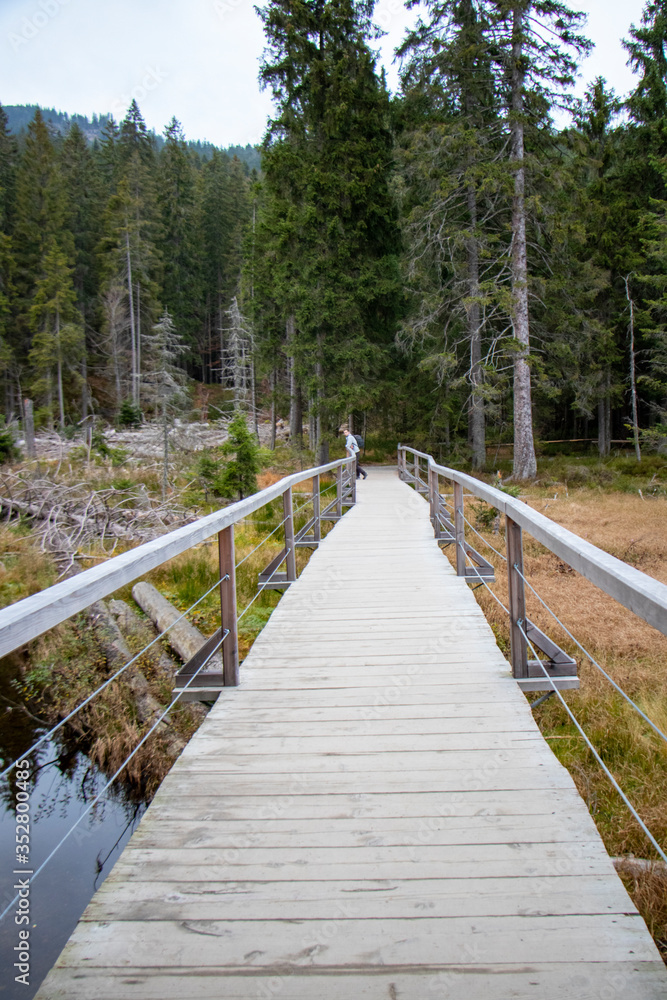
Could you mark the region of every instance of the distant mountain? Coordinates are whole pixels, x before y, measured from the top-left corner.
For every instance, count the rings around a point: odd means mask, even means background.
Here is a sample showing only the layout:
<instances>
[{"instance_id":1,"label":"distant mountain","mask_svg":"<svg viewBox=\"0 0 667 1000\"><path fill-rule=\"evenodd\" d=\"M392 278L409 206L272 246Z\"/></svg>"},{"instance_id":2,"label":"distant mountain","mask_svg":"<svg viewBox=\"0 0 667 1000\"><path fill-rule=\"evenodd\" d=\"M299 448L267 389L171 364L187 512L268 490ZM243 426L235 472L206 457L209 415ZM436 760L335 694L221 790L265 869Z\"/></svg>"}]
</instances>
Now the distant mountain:
<instances>
[{"instance_id":1,"label":"distant mountain","mask_svg":"<svg viewBox=\"0 0 667 1000\"><path fill-rule=\"evenodd\" d=\"M101 139L103 130L111 117L109 114L93 114L92 119L80 114L70 114L51 108L41 108L43 116L57 134L65 135L73 124L77 124L91 145L96 140ZM261 170L261 160L259 152L256 147L250 145L242 146L216 147L213 143L188 140L188 147L205 159L210 159L215 149L219 149L231 157L235 156L241 161L247 164L249 169ZM34 105L16 106L2 105L7 115L9 131L18 136L26 130L38 106ZM157 148L161 149L164 144L163 137L152 132Z\"/></svg>"}]
</instances>

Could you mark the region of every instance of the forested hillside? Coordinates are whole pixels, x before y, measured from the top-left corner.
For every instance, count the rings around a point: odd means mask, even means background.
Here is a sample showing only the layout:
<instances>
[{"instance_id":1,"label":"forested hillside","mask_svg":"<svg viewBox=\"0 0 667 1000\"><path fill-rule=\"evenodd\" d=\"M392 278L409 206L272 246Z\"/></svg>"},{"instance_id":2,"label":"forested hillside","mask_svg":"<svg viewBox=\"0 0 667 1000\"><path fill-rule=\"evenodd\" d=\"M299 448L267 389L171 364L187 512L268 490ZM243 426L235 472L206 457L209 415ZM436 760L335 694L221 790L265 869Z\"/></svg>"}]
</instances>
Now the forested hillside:
<instances>
[{"instance_id":1,"label":"forested hillside","mask_svg":"<svg viewBox=\"0 0 667 1000\"><path fill-rule=\"evenodd\" d=\"M259 403L288 418L297 443L307 427L310 448L327 445L343 416L483 467L489 442L514 441L516 478L535 475L534 440L596 437L601 456L619 439L637 438L637 446L659 447L667 437L667 203L665 158L667 154L667 0L647 2L641 25L628 26L625 43L637 86L623 102L598 78L579 103L569 96L578 63L588 49L582 15L553 0L428 0L421 20L402 46L402 91L391 99L375 63L371 0L303 5L271 0L260 10L268 43L261 72L277 108L262 145L262 176L252 176L239 160L188 145L174 120L159 147L134 102L120 126L106 119L99 141L87 142L76 119L64 135L49 128L38 110L17 141L0 112L0 349L6 418L20 417L20 397L33 395L40 421L65 426L91 411L114 420L124 405L151 417L168 362L199 381L246 389L251 355ZM568 107L572 125L557 129L553 117Z\"/></svg>"},{"instance_id":2,"label":"forested hillside","mask_svg":"<svg viewBox=\"0 0 667 1000\"><path fill-rule=\"evenodd\" d=\"M64 137L75 123L80 129L90 145L103 141L112 116L108 114L92 115L91 119L81 114L69 114L50 108L39 108L43 117L53 134ZM243 146L235 145L220 149L210 142L198 140L186 140L186 145L189 151L209 160L217 149L231 158L236 157L252 169L260 170L261 160L259 152L255 146L247 145ZM16 138L23 138L38 108L38 105L6 105L7 127ZM165 135L157 135L153 132L148 132L157 151L161 151L165 143Z\"/></svg>"}]
</instances>

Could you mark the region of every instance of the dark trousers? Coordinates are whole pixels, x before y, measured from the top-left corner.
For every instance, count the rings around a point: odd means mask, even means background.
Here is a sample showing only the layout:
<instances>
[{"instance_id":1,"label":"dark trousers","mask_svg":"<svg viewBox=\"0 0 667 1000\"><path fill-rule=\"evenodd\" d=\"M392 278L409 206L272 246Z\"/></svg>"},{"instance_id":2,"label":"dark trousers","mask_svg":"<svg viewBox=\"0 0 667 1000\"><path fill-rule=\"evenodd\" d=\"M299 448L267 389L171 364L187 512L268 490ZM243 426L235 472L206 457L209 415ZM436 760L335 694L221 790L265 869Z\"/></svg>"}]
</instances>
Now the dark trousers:
<instances>
[{"instance_id":1,"label":"dark trousers","mask_svg":"<svg viewBox=\"0 0 667 1000\"><path fill-rule=\"evenodd\" d=\"M360 465L359 458L359 454L357 451L356 456L356 476L357 480L362 475L365 480L367 474Z\"/></svg>"}]
</instances>

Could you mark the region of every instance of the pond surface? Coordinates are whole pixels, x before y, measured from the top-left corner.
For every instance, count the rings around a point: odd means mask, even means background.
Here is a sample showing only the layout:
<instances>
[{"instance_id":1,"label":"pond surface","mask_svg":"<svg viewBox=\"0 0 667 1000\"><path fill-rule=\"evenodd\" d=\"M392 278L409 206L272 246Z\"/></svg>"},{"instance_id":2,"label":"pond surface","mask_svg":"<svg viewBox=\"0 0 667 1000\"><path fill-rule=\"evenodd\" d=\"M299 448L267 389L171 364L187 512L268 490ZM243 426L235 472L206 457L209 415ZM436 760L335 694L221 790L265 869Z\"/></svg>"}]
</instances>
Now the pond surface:
<instances>
[{"instance_id":1,"label":"pond surface","mask_svg":"<svg viewBox=\"0 0 667 1000\"><path fill-rule=\"evenodd\" d=\"M15 903L0 923L0 1000L31 999L55 961L96 889L102 884L145 811L145 804L133 798L117 780L68 838L29 889L27 902ZM29 777L23 790L15 770L0 781L0 913L11 902L26 870L36 871L104 786L107 780L77 746L59 735L30 755ZM4 660L0 666L0 770L16 759L44 732L37 720L28 715L12 682L19 672ZM29 809L29 863L17 863L16 800L27 798ZM27 953L19 955L20 931L29 932ZM29 954L27 977L14 963ZM24 982L15 980L24 974Z\"/></svg>"}]
</instances>

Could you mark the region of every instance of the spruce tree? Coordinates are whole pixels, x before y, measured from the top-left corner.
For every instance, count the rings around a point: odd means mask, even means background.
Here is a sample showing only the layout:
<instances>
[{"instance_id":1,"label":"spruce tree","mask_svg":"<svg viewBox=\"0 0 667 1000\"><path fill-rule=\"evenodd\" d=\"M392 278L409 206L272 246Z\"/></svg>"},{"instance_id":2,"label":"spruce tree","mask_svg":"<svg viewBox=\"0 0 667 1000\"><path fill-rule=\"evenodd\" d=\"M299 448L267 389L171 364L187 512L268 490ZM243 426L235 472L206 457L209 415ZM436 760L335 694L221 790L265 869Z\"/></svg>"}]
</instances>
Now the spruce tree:
<instances>
[{"instance_id":1,"label":"spruce tree","mask_svg":"<svg viewBox=\"0 0 667 1000\"><path fill-rule=\"evenodd\" d=\"M59 426L64 428L66 420L66 390L67 386L79 388L78 363L84 350L83 324L81 315L77 307L72 270L68 266L65 255L53 240L45 255L42 275L37 283L34 297L30 310L30 320L34 335L29 357L35 373L33 389L45 398L50 420L53 416L53 393L56 392Z\"/></svg>"},{"instance_id":2,"label":"spruce tree","mask_svg":"<svg viewBox=\"0 0 667 1000\"><path fill-rule=\"evenodd\" d=\"M166 496L168 489L169 448L169 432L174 414L184 407L187 400L185 389L186 379L178 363L184 352L184 344L168 310L164 310L159 320L145 337L144 366L143 382L151 399L155 418L162 424L163 448L163 466L162 495Z\"/></svg>"},{"instance_id":3,"label":"spruce tree","mask_svg":"<svg viewBox=\"0 0 667 1000\"><path fill-rule=\"evenodd\" d=\"M191 158L188 152L180 123L173 117L165 132L165 144L160 155L157 194L161 223L160 243L163 260L163 300L185 342L193 344L200 324L199 308L201 299L199 257L196 244L195 215L195 173Z\"/></svg>"},{"instance_id":4,"label":"spruce tree","mask_svg":"<svg viewBox=\"0 0 667 1000\"><path fill-rule=\"evenodd\" d=\"M514 446L513 477L520 480L533 477L537 470L534 447L530 365L529 279L527 229L525 143L525 127L541 104L545 111L558 102L564 88L574 83L576 65L572 52L585 54L592 44L576 32L585 18L557 0L493 0L496 16L496 40L508 90L507 108L510 139L510 165L513 176L512 225L512 302L511 317L515 342L514 375ZM560 98L561 105L568 102Z\"/></svg>"},{"instance_id":5,"label":"spruce tree","mask_svg":"<svg viewBox=\"0 0 667 1000\"><path fill-rule=\"evenodd\" d=\"M16 268L11 233L11 225L14 197L16 162L16 146L8 130L6 113L0 104L0 375L5 383L6 411L12 410L9 390L11 383L9 378L12 362L12 354L9 341L12 325L12 301L15 296L13 278Z\"/></svg>"},{"instance_id":6,"label":"spruce tree","mask_svg":"<svg viewBox=\"0 0 667 1000\"><path fill-rule=\"evenodd\" d=\"M583 53L590 44L576 32L583 17L555 0L467 0L461 4L446 0L427 4L431 22L419 26L408 48L417 49L416 72L423 75L432 88L423 87L427 100L442 100L443 90L432 83L443 65L451 82L444 94L453 110L457 110L457 97L468 114L480 113L480 101L504 119L507 177L511 184L509 243L511 255L509 313L513 336L514 476L520 480L535 475L536 468L533 435L530 365L528 226L526 203L526 129L549 128L548 110L555 104L567 102L561 91L572 82L576 66L571 52ZM475 92L475 76L487 65L486 93ZM468 268L474 286L474 248L479 242L468 238ZM477 205L471 198L468 210L469 218L476 220ZM474 326L474 310L469 309L468 324ZM475 33L475 49L470 47L471 28ZM473 294L469 306L480 300ZM502 97L502 108L494 103ZM455 57L459 44L462 56Z\"/></svg>"},{"instance_id":7,"label":"spruce tree","mask_svg":"<svg viewBox=\"0 0 667 1000\"><path fill-rule=\"evenodd\" d=\"M401 335L414 348L421 344L424 368L433 372L451 401L451 388L464 390L473 467L480 468L485 464L485 411L492 398L494 377L487 359L491 319L497 312L503 253L494 253L493 244L499 235L493 221L497 215L500 190L498 161L501 157L500 99L489 51L489 12L471 0L447 4L431 0L417 25L397 53L403 58L401 120L403 124L401 165L404 182L404 222L407 279L413 305Z\"/></svg>"},{"instance_id":8,"label":"spruce tree","mask_svg":"<svg viewBox=\"0 0 667 1000\"><path fill-rule=\"evenodd\" d=\"M223 447L224 454L234 456L226 462L223 470L213 482L213 489L220 495L231 499L238 495L239 500L257 491L257 475L260 470L259 449L256 439L248 427L245 416L239 412L230 423L228 431L228 438Z\"/></svg>"},{"instance_id":9,"label":"spruce tree","mask_svg":"<svg viewBox=\"0 0 667 1000\"><path fill-rule=\"evenodd\" d=\"M279 208L266 230L271 237L267 249L275 254L275 240L291 250L295 283L276 282L272 291L290 331L288 349L301 379L321 418L332 422L341 414L371 405L381 395L388 348L392 343L401 300L398 272L398 232L389 186L392 146L387 92L375 73L374 60L367 41L374 34L370 18L373 5L365 0L295 4L285 0L274 0L260 11L269 45L262 69L262 81L273 90L278 112L264 141L263 169L266 178L267 200L275 199Z\"/></svg>"}]
</instances>

